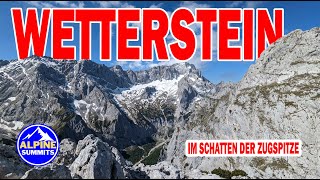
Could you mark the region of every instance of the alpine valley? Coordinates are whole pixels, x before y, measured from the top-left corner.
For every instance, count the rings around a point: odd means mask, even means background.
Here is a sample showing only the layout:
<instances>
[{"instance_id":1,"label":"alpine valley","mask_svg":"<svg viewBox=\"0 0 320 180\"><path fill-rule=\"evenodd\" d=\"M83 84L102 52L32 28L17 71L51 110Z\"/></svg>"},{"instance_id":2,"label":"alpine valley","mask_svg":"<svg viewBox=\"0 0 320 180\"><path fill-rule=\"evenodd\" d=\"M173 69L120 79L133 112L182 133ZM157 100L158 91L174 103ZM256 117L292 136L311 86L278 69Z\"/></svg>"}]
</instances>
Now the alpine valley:
<instances>
[{"instance_id":1,"label":"alpine valley","mask_svg":"<svg viewBox=\"0 0 320 180\"><path fill-rule=\"evenodd\" d=\"M237 83L224 83L214 84L207 80L194 65L187 63L180 63L169 66L158 66L142 71L123 70L121 66L108 67L91 61L60 61L45 57L33 56L20 61L0 61L0 178L34 178L38 179L53 178L320 178L320 172L320 116L320 27L306 31L296 30L286 35L268 47L250 68L241 81ZM226 139L301 139L302 143L302 157L233 157L217 158L201 157L193 158L185 156L185 141L191 139L215 140ZM59 154L53 162L46 166L32 167L23 162L15 151L15 141L21 129L29 124L42 123L52 127L58 135L61 142Z\"/></svg>"}]
</instances>

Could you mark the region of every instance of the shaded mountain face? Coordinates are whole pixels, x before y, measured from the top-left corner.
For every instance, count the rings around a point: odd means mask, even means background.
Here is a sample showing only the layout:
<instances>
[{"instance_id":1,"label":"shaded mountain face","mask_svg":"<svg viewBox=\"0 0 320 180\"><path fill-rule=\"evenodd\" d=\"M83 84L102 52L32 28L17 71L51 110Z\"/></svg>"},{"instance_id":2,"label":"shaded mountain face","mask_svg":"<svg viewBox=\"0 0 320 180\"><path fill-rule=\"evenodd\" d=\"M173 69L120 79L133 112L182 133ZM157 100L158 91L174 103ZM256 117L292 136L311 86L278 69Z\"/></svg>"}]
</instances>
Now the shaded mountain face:
<instances>
[{"instance_id":1,"label":"shaded mountain face","mask_svg":"<svg viewBox=\"0 0 320 180\"><path fill-rule=\"evenodd\" d=\"M0 60L0 67L8 64L9 62L10 61Z\"/></svg>"},{"instance_id":2,"label":"shaded mountain face","mask_svg":"<svg viewBox=\"0 0 320 180\"><path fill-rule=\"evenodd\" d=\"M82 139L89 134L94 134L112 145L122 148L130 145L143 144L153 141L155 137L167 135L179 118L174 114L184 112L197 96L204 93L207 88L211 89L215 86L201 76L200 72L192 65L185 63L168 66L155 67L145 71L125 71L119 66L109 67L89 61L59 61L46 57L39 57L33 56L21 61L3 61L0 70L0 107L1 111L0 116L0 134L7 139L13 140L22 128L30 124L39 123L45 123L55 129L61 138L67 137L76 140Z\"/></svg>"},{"instance_id":3,"label":"shaded mountain face","mask_svg":"<svg viewBox=\"0 0 320 180\"><path fill-rule=\"evenodd\" d=\"M188 122L175 131L167 148L166 160L178 166L191 177L201 177L201 172L194 173L190 171L196 169L207 172L220 168L230 171L240 169L246 172L249 177L258 178L320 178L320 166L319 161L320 153L319 144L320 104L320 51L319 47L320 39L320 28L315 28L308 31L295 30L274 43L265 50L255 64L251 66L241 81L225 96L202 109L194 109L195 113ZM184 158L184 142L189 139L302 139L302 157L261 158L256 157L250 158L215 158L213 163L212 158Z\"/></svg>"}]
</instances>

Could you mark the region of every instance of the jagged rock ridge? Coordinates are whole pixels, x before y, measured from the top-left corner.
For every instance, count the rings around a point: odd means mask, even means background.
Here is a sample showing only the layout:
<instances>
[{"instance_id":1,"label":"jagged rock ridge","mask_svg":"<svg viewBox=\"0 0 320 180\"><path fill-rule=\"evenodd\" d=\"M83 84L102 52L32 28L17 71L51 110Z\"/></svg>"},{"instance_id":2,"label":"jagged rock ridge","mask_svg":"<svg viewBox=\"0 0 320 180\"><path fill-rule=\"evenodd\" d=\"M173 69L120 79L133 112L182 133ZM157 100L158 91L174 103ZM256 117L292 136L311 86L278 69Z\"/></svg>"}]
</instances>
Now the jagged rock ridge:
<instances>
[{"instance_id":1,"label":"jagged rock ridge","mask_svg":"<svg viewBox=\"0 0 320 180\"><path fill-rule=\"evenodd\" d=\"M204 173L193 174L188 170L197 169L204 172L210 172L214 169L220 168L231 171L237 169L243 170L252 178L320 178L320 166L319 161L320 153L318 135L319 137L318 125L320 121L319 115L320 109L320 76L320 51L319 47L320 41L320 28L315 28L308 31L296 30L278 40L265 50L255 64L251 66L244 77L228 95L213 106L208 107L202 111L212 113L208 119L204 118L196 113L190 122L181 126L179 131L175 131L167 148L166 161L172 162L181 169L192 177L199 176ZM258 158L217 158L212 164L212 158L183 158L184 142L189 139L302 139L302 157Z\"/></svg>"}]
</instances>

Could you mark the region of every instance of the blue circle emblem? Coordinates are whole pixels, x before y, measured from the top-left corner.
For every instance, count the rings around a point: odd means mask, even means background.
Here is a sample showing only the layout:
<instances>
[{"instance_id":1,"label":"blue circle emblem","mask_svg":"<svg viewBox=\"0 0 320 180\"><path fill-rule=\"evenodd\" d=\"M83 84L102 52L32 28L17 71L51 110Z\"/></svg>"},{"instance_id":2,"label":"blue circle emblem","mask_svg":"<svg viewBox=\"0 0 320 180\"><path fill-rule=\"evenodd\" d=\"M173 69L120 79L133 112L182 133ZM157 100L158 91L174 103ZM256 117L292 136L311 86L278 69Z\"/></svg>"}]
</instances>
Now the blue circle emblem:
<instances>
[{"instance_id":1,"label":"blue circle emblem","mask_svg":"<svg viewBox=\"0 0 320 180\"><path fill-rule=\"evenodd\" d=\"M27 163L34 166L42 166L47 164L54 160L58 153L59 149L59 141L57 136L55 132L49 127L41 124L31 125L25 128L21 131L19 135L16 143L17 151L20 157Z\"/></svg>"}]
</instances>

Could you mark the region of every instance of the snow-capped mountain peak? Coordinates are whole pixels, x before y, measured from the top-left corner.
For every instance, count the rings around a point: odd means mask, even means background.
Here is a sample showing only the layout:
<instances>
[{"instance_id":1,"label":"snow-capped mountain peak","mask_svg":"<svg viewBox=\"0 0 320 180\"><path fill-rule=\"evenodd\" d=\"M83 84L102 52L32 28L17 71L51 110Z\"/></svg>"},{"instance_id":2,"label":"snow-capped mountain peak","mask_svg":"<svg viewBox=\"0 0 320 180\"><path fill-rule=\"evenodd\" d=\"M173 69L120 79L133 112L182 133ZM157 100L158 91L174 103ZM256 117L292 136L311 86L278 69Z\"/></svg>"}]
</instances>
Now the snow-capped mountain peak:
<instances>
[{"instance_id":1,"label":"snow-capped mountain peak","mask_svg":"<svg viewBox=\"0 0 320 180\"><path fill-rule=\"evenodd\" d=\"M40 127L36 127L38 128L32 133L27 135L23 140L28 139L29 139L34 135L36 134L34 133L38 133L41 137L38 141L54 141L48 134L42 131Z\"/></svg>"}]
</instances>

